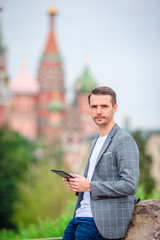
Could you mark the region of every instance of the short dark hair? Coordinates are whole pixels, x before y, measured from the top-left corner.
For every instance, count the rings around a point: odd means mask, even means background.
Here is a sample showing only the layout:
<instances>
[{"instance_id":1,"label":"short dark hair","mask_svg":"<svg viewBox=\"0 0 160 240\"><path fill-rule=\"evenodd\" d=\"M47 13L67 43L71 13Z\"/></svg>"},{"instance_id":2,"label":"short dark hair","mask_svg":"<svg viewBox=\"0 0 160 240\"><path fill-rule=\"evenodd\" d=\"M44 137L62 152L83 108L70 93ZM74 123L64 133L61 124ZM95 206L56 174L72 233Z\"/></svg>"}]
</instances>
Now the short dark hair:
<instances>
[{"instance_id":1,"label":"short dark hair","mask_svg":"<svg viewBox=\"0 0 160 240\"><path fill-rule=\"evenodd\" d=\"M114 106L117 102L116 98L116 94L113 90L113 89L110 88L105 86L102 86L98 87L92 90L88 97L88 102L90 106L90 98L92 94L95 95L109 95L111 96L112 106Z\"/></svg>"}]
</instances>

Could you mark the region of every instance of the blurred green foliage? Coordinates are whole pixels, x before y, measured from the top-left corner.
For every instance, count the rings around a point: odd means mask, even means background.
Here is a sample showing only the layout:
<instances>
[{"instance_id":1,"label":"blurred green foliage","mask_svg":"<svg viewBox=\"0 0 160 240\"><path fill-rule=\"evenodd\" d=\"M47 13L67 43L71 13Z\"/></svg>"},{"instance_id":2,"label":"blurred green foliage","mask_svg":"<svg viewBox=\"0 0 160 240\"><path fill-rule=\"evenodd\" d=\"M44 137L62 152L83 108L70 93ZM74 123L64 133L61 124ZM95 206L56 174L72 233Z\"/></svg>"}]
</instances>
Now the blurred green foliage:
<instances>
[{"instance_id":1,"label":"blurred green foliage","mask_svg":"<svg viewBox=\"0 0 160 240\"><path fill-rule=\"evenodd\" d=\"M53 163L47 161L41 162L32 165L29 170L27 174L27 178L25 182L19 182L17 186L18 193L19 197L17 201L13 205L15 212L13 219L17 226L21 221L25 226L32 222L36 224L39 218L46 220L47 218L52 219L57 218L61 213L64 209L66 205L68 200L75 199L77 198L73 192L67 190L65 183L60 176L56 175L55 173L51 172L51 169L64 169L62 164Z\"/></svg>"},{"instance_id":2,"label":"blurred green foliage","mask_svg":"<svg viewBox=\"0 0 160 240\"><path fill-rule=\"evenodd\" d=\"M72 192L68 191L62 178L50 171L52 168L57 169L64 169L63 158L64 153L59 139L55 139L52 141L47 142L42 139L39 139L35 142L30 142L17 133L12 131L8 126L3 126L0 130L0 169L1 167L0 177L0 228L10 228L17 227L21 222L25 225L32 223L38 223L38 218L47 219L53 219L60 215L68 199L73 199L77 197Z\"/></svg>"},{"instance_id":3,"label":"blurred green foliage","mask_svg":"<svg viewBox=\"0 0 160 240\"><path fill-rule=\"evenodd\" d=\"M0 239L3 240L9 240L26 239L41 238L45 238L58 237L63 236L64 230L66 227L68 223L73 216L73 212L75 207L76 202L74 201L69 201L65 206L64 210L63 208L63 213L58 217L54 221L49 219L44 221L44 220L39 219L37 224L32 224L34 223L29 224L26 228L24 225L20 224L19 223L18 229L18 233L16 233L10 230L4 230L0 231Z\"/></svg>"},{"instance_id":4,"label":"blurred green foliage","mask_svg":"<svg viewBox=\"0 0 160 240\"><path fill-rule=\"evenodd\" d=\"M60 140L57 138L52 141L47 142L40 138L36 143L36 149L35 153L38 159L36 163L29 164L29 171L26 172L26 178L24 182L20 181L17 185L18 200L14 202L13 206L15 213L13 217L13 221L18 225L22 222L25 226L31 223L37 224L39 218L44 220L49 219L54 219L58 217L61 213L66 205L67 201L72 199L76 199L76 196L72 192L67 190L65 183L62 179L63 178L50 171L53 169L57 169L66 170L64 164L64 159L63 161L64 153L61 144Z\"/></svg>"},{"instance_id":5,"label":"blurred green foliage","mask_svg":"<svg viewBox=\"0 0 160 240\"><path fill-rule=\"evenodd\" d=\"M14 132L6 125L0 128L0 170L1 168L0 175L0 228L4 227L9 228L14 227L14 222L12 221L12 217L14 213L14 208L13 210L12 205L18 198L16 190L16 186L23 178L23 176L26 171L28 167L29 163L33 162L35 159L33 152L34 148L32 144L27 140L21 136L17 133Z\"/></svg>"},{"instance_id":6,"label":"blurred green foliage","mask_svg":"<svg viewBox=\"0 0 160 240\"><path fill-rule=\"evenodd\" d=\"M142 200L140 201L151 199L160 199L160 191L156 188L152 189L152 190L147 196L146 198L145 187L144 185L139 185L136 193L138 199L139 198Z\"/></svg>"},{"instance_id":7,"label":"blurred green foliage","mask_svg":"<svg viewBox=\"0 0 160 240\"><path fill-rule=\"evenodd\" d=\"M141 132L139 131L137 131L132 134L132 135L136 142L138 146L140 154L140 162L139 164L140 170L139 185L142 186L143 186L144 196L145 199L149 199L148 198L153 191L155 186L155 182L152 176L151 175L151 170L152 160L150 155L146 153L146 148L145 150L146 145L146 141L142 136Z\"/></svg>"},{"instance_id":8,"label":"blurred green foliage","mask_svg":"<svg viewBox=\"0 0 160 240\"><path fill-rule=\"evenodd\" d=\"M3 240L14 240L23 239L44 238L59 237L63 236L64 231L68 223L73 216L73 214L75 207L76 201L69 201L65 206L63 211L61 215L54 220L49 220L51 219L45 220L45 221L39 218L38 222L37 224L31 223L27 225L29 226L25 226L22 224L18 224L18 232L16 233L10 230L6 230L0 231L0 239ZM155 189L148 195L148 199L160 199L160 192L156 189ZM146 200L144 192L144 188L143 186L139 186L137 191L137 195L142 199L140 200Z\"/></svg>"}]
</instances>

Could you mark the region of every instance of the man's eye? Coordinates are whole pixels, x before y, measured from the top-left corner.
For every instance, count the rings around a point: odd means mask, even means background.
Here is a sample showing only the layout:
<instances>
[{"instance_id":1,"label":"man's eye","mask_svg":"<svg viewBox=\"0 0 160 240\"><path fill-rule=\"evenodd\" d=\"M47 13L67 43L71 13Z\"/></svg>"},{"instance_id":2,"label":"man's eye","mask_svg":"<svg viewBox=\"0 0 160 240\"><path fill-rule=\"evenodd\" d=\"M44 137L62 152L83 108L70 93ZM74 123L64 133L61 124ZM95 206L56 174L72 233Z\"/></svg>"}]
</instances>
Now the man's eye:
<instances>
[{"instance_id":1,"label":"man's eye","mask_svg":"<svg viewBox=\"0 0 160 240\"><path fill-rule=\"evenodd\" d=\"M96 109L96 106L91 106L91 109Z\"/></svg>"},{"instance_id":2,"label":"man's eye","mask_svg":"<svg viewBox=\"0 0 160 240\"><path fill-rule=\"evenodd\" d=\"M103 105L102 108L104 108L104 109L109 107L107 106L109 105Z\"/></svg>"}]
</instances>

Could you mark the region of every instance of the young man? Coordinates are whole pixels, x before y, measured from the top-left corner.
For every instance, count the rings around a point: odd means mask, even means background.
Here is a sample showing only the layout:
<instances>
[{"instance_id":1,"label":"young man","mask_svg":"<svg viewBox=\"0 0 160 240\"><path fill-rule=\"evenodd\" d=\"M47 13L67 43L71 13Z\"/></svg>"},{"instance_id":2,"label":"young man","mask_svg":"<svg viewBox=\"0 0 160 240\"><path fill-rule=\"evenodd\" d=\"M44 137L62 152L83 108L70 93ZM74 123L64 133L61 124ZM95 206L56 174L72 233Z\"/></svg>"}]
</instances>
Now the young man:
<instances>
[{"instance_id":1,"label":"young man","mask_svg":"<svg viewBox=\"0 0 160 240\"><path fill-rule=\"evenodd\" d=\"M111 88L105 87L99 87L94 89L88 97L90 111L93 121L97 124L99 131L99 135L93 142L91 146L87 165L83 176L73 174L74 178L70 178L70 180L64 179L69 190L78 193L78 199L74 217L68 225L64 233L63 240L89 240L115 239L119 239L125 237L131 217L133 212L136 199L136 192L139 176L139 152L136 144L133 138L126 132L121 129L114 121L114 114L116 113L118 105L117 104L115 92Z\"/></svg>"}]
</instances>

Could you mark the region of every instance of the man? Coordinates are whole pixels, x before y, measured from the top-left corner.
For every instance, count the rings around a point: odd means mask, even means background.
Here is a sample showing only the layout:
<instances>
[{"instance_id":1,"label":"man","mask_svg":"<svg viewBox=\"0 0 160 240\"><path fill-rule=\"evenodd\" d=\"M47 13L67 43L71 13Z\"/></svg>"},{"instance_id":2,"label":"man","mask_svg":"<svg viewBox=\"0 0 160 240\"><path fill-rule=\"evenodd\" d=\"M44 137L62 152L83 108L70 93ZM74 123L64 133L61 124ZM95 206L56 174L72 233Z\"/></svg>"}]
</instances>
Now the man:
<instances>
[{"instance_id":1,"label":"man","mask_svg":"<svg viewBox=\"0 0 160 240\"><path fill-rule=\"evenodd\" d=\"M88 97L90 111L93 121L97 124L99 132L99 136L94 140L91 146L87 165L85 171L84 176L73 174L74 178L70 178L70 180L64 179L69 190L78 193L78 199L74 217L68 225L64 233L63 240L83 240L94 239L98 240L107 239L119 239L125 237L132 214L134 209L134 205L136 201L136 192L139 176L139 152L136 144L133 138L126 132L121 129L114 121L114 114L116 113L118 105L117 104L115 92L111 88L105 87L99 87L94 89Z\"/></svg>"}]
</instances>

